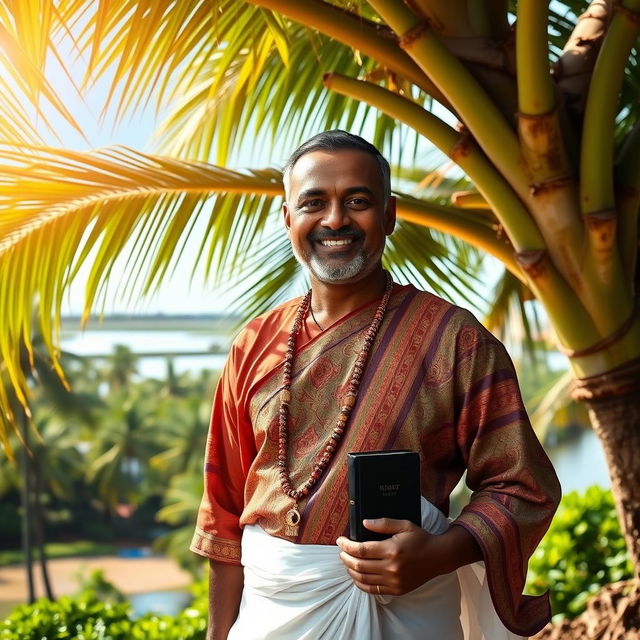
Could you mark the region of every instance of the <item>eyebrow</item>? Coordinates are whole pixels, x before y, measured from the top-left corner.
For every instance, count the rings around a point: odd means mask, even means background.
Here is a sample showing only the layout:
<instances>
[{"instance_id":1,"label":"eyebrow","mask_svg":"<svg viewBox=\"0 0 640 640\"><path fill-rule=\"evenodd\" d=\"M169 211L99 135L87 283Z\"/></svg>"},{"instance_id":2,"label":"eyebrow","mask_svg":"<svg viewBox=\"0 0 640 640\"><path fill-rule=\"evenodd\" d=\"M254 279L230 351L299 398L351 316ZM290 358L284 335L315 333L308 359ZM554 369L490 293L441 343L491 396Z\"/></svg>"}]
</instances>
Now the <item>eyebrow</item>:
<instances>
[{"instance_id":1,"label":"eyebrow","mask_svg":"<svg viewBox=\"0 0 640 640\"><path fill-rule=\"evenodd\" d=\"M356 193L365 193L369 195L375 199L375 194L369 187L362 185L347 188L344 193L346 195L352 195ZM297 201L299 202L304 199L311 197L324 195L326 191L322 189L316 188L314 189L308 189L303 191L299 193Z\"/></svg>"}]
</instances>

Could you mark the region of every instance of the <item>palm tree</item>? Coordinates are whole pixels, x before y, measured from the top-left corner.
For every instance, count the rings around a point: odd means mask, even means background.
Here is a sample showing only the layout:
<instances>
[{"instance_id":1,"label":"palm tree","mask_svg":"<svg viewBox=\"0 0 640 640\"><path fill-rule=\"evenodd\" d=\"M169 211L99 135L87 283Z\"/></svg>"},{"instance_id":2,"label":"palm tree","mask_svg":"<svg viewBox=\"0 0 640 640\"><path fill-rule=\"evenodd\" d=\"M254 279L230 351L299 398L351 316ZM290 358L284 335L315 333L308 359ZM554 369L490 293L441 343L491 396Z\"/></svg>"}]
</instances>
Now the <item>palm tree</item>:
<instances>
[{"instance_id":1,"label":"palm tree","mask_svg":"<svg viewBox=\"0 0 640 640\"><path fill-rule=\"evenodd\" d=\"M297 271L285 238L277 232L271 214L282 195L280 173L273 169L234 171L223 166L231 154L260 130L290 148L313 131L338 125L358 131L373 121L375 140L397 163L430 173L419 152L425 139L458 166L458 191L446 202L438 189L397 195L401 226L390 247L388 262L396 273L424 283L452 274L453 287L461 287L465 276L457 259L474 259L464 245L494 256L506 267L499 299L535 299L546 311L560 349L568 356L574 376L573 397L585 403L605 450L619 514L636 571L640 570L640 393L640 318L638 314L638 214L640 202L640 136L636 40L640 26L640 0L562 0L549 4L538 0L414 0L410 1L238 0L114 0L25 0L0 9L17 89L28 99L42 94L63 117L74 123L41 78L47 56L70 33L77 51L87 57L87 78L113 73L108 103L115 105L119 116L149 101L172 108L159 130L157 156L119 147L84 153L28 145L33 128L5 127L0 176L0 313L5 323L0 348L23 400L25 386L16 361L21 339L28 345L29 307L34 296L41 300L40 324L52 350L61 294L87 257L94 256L86 294L86 318L101 294L117 256L126 254L128 291L156 289L182 252L196 219L205 220L205 230L195 260L219 280L242 273L250 314L288 295ZM2 119L12 123L16 106L10 95L2 98Z\"/></svg>"},{"instance_id":2,"label":"palm tree","mask_svg":"<svg viewBox=\"0 0 640 640\"><path fill-rule=\"evenodd\" d=\"M76 388L72 393L53 371L50 360L43 348L41 336L36 334L33 339L34 350L31 354L31 367L26 361L26 354L23 354L22 369L27 372L35 395L28 414L15 397L14 390L8 387L5 391L19 420L19 437L18 446L20 454L19 469L14 460L0 458L0 494L12 489L20 490L22 513L22 544L28 587L28 602L34 602L36 597L33 576L33 548L37 549L46 596L50 601L54 599L48 568L48 561L45 549L45 512L43 502L44 496L68 497L72 492L72 484L81 474L81 455L78 449L75 427L81 424L88 426L93 422L93 412L99 404L97 397ZM64 364L67 371L74 371L78 363L84 368L72 354L63 353ZM0 384L6 385L6 367L0 365ZM32 438L30 421L34 425L38 438Z\"/></svg>"},{"instance_id":3,"label":"palm tree","mask_svg":"<svg viewBox=\"0 0 640 640\"><path fill-rule=\"evenodd\" d=\"M208 399L211 395L206 393L203 388L198 395L195 391L199 388L192 384L189 395L177 402L175 397L169 397L163 400L167 411L163 421L165 424L164 429L158 435L158 443L162 450L150 460L151 466L161 472L163 477L167 478L189 471L195 471L200 475L202 463L202 453L205 447L211 408Z\"/></svg>"},{"instance_id":4,"label":"palm tree","mask_svg":"<svg viewBox=\"0 0 640 640\"><path fill-rule=\"evenodd\" d=\"M101 418L99 426L93 436L88 454L87 480L95 485L98 495L104 503L106 516L115 511L118 504L122 503L138 506L147 495L154 492L155 483L146 471L150 459L159 452L158 436L164 429L156 414L156 407L151 396L145 394L142 388L136 385L132 390L122 389L108 396L105 411Z\"/></svg>"},{"instance_id":5,"label":"palm tree","mask_svg":"<svg viewBox=\"0 0 640 640\"><path fill-rule=\"evenodd\" d=\"M133 375L137 373L137 357L128 346L118 344L114 346L113 351L106 360L104 371L104 376L107 381L112 392L117 392L127 387L130 383Z\"/></svg>"},{"instance_id":6,"label":"palm tree","mask_svg":"<svg viewBox=\"0 0 640 640\"><path fill-rule=\"evenodd\" d=\"M172 530L158 538L154 543L154 549L165 552L194 574L201 574L203 567L201 560L189 552L189 544L193 534L193 526L200 504L200 495L202 482L201 471L191 468L180 474L172 477L163 499L163 507L156 513L156 519L172 526Z\"/></svg>"}]
</instances>

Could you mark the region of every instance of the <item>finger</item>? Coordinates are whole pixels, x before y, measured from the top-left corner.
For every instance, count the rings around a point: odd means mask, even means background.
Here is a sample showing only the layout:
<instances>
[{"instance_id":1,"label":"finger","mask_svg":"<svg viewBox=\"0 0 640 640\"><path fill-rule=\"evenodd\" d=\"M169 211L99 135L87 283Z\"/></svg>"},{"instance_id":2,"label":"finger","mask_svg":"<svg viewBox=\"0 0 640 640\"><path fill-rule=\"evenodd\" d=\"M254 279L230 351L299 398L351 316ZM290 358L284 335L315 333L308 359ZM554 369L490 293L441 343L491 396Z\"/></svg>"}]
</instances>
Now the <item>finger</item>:
<instances>
[{"instance_id":1,"label":"finger","mask_svg":"<svg viewBox=\"0 0 640 640\"><path fill-rule=\"evenodd\" d=\"M409 530L417 526L408 520L403 520L388 518L378 518L376 519L367 519L363 520L363 525L368 529L378 533L389 534L391 535Z\"/></svg>"},{"instance_id":2,"label":"finger","mask_svg":"<svg viewBox=\"0 0 640 640\"><path fill-rule=\"evenodd\" d=\"M393 589L384 584L377 583L371 584L360 582L354 579L354 583L356 587L365 592L374 595L378 595L382 596L387 595L396 595Z\"/></svg>"},{"instance_id":3,"label":"finger","mask_svg":"<svg viewBox=\"0 0 640 640\"><path fill-rule=\"evenodd\" d=\"M368 560L352 556L343 552L340 553L340 558L347 568L362 574L370 574L379 575L383 573L383 562L380 560Z\"/></svg>"},{"instance_id":4,"label":"finger","mask_svg":"<svg viewBox=\"0 0 640 640\"><path fill-rule=\"evenodd\" d=\"M347 572L356 584L365 585L378 585L382 586L385 582L384 576L376 574L363 574L352 570L347 568Z\"/></svg>"},{"instance_id":5,"label":"finger","mask_svg":"<svg viewBox=\"0 0 640 640\"><path fill-rule=\"evenodd\" d=\"M359 542L353 541L341 535L336 541L341 550L354 557L372 559L384 557L384 553L385 545L381 542L375 541Z\"/></svg>"}]
</instances>

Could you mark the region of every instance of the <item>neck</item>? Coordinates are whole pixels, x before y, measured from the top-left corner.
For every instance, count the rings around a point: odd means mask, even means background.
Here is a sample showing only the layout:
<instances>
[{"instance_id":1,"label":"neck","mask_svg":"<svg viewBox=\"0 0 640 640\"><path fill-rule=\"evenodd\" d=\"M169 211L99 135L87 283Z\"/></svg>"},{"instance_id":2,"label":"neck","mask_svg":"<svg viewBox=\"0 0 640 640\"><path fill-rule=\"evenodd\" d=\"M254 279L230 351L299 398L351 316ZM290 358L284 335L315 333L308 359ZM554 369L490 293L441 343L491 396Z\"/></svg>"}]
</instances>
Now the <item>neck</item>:
<instances>
[{"instance_id":1,"label":"neck","mask_svg":"<svg viewBox=\"0 0 640 640\"><path fill-rule=\"evenodd\" d=\"M320 325L325 328L360 307L383 296L386 283L386 276L380 264L376 269L363 278L355 282L339 283L328 283L320 281L312 276L311 281L312 297L311 302L314 315Z\"/></svg>"}]
</instances>

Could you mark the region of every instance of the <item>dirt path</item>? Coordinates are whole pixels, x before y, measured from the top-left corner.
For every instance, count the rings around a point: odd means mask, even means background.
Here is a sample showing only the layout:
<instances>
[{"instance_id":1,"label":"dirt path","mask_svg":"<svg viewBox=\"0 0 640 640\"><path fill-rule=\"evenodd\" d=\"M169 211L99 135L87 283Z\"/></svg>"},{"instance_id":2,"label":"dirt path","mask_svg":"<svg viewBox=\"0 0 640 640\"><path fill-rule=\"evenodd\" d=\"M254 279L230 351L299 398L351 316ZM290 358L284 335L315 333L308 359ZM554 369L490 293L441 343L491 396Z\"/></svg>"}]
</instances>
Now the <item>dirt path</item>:
<instances>
[{"instance_id":1,"label":"dirt path","mask_svg":"<svg viewBox=\"0 0 640 640\"><path fill-rule=\"evenodd\" d=\"M103 569L106 580L126 594L185 588L191 581L189 574L181 569L173 560L161 557L123 558L115 556L97 556L93 557L53 559L49 561L50 579L56 596L70 594L78 590L78 574L88 577L94 569ZM0 566L0 601L11 602L25 601L27 597L26 571L22 565ZM38 597L44 595L39 567L35 567L34 573Z\"/></svg>"}]
</instances>

